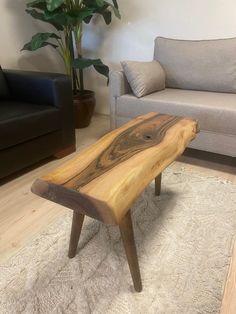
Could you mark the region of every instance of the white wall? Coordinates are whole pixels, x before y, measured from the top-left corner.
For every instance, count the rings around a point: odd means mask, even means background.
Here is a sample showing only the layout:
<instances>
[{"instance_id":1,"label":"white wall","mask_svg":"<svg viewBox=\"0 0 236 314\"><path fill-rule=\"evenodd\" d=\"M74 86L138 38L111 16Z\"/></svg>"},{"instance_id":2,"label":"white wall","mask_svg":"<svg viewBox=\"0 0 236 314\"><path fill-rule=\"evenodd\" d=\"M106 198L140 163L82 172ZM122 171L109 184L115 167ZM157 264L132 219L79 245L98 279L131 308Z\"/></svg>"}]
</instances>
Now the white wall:
<instances>
[{"instance_id":1,"label":"white wall","mask_svg":"<svg viewBox=\"0 0 236 314\"><path fill-rule=\"evenodd\" d=\"M46 24L36 21L27 14L25 12L25 3L30 1L22 0L0 0L0 63L3 68L34 70L47 71L60 72L64 71L63 63L54 51L50 48L45 48L33 53L29 52L22 52L20 51L24 44L29 41L32 36L37 32L42 32L47 31L51 28Z\"/></svg>"},{"instance_id":2,"label":"white wall","mask_svg":"<svg viewBox=\"0 0 236 314\"><path fill-rule=\"evenodd\" d=\"M105 26L100 20L95 20L92 25L86 28L84 42L84 51L88 57L101 57L105 63L109 64L112 69L119 68L119 61L124 59L143 60L151 60L153 55L153 43L154 39L157 35L175 38L188 39L204 39L213 38L232 37L236 36L236 4L235 0L123 0L118 0L120 6L122 17L121 21L114 19L114 23L109 26ZM54 52L49 48L43 49L36 53L25 52L21 53L19 51L22 46L35 31L47 29L42 23L37 23L24 13L24 6L25 0L0 0L0 10L1 14L0 21L0 62L3 67L27 69L34 69L59 72L63 70L63 66L60 60ZM97 111L108 114L109 110L108 90L104 79L93 71L88 71L86 77L87 87L91 89L95 89L97 94Z\"/></svg>"}]
</instances>

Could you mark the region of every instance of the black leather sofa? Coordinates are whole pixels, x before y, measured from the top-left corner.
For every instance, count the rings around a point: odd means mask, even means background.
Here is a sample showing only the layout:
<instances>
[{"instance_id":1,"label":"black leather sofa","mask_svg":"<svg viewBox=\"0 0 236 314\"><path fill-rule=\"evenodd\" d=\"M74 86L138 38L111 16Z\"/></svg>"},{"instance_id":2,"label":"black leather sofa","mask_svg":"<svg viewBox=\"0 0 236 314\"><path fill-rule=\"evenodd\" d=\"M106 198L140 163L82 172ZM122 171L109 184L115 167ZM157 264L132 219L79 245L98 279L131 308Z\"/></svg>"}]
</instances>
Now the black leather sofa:
<instances>
[{"instance_id":1,"label":"black leather sofa","mask_svg":"<svg viewBox=\"0 0 236 314\"><path fill-rule=\"evenodd\" d=\"M0 178L5 177L32 164L45 158L53 155L57 157L61 157L74 151L75 149L75 139L72 90L70 78L67 75L46 73L18 71L12 70L2 70L0 69Z\"/></svg>"}]
</instances>

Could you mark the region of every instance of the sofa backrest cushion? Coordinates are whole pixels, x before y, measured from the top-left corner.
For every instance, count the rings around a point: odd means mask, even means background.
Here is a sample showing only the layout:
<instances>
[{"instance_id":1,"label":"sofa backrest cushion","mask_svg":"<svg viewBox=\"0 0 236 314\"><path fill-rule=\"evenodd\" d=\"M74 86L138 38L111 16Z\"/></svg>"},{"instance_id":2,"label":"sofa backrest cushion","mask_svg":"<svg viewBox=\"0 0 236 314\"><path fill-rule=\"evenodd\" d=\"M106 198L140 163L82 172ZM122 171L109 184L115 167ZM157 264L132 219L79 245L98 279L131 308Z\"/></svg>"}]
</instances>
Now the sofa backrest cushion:
<instances>
[{"instance_id":1,"label":"sofa backrest cushion","mask_svg":"<svg viewBox=\"0 0 236 314\"><path fill-rule=\"evenodd\" d=\"M159 37L155 39L155 46L154 59L160 62L166 73L166 87L175 88L197 90L223 92L236 93L236 38L229 39L209 40L191 41L193 40L178 40Z\"/></svg>"},{"instance_id":2,"label":"sofa backrest cushion","mask_svg":"<svg viewBox=\"0 0 236 314\"><path fill-rule=\"evenodd\" d=\"M154 60L150 62L130 61L125 61L121 62L125 75L135 96L139 98L154 92L159 91L165 89L165 73L160 63Z\"/></svg>"},{"instance_id":3,"label":"sofa backrest cushion","mask_svg":"<svg viewBox=\"0 0 236 314\"><path fill-rule=\"evenodd\" d=\"M8 91L7 83L6 82L3 71L2 70L1 65L0 67L0 98L4 98L9 94Z\"/></svg>"}]
</instances>

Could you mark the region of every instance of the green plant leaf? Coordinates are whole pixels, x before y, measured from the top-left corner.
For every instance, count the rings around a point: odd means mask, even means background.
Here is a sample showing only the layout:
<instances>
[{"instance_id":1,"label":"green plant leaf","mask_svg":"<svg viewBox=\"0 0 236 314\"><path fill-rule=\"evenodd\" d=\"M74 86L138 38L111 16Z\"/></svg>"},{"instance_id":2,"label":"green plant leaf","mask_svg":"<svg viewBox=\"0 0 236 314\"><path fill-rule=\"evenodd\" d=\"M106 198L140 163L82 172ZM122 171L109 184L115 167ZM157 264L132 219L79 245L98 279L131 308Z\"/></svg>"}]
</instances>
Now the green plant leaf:
<instances>
[{"instance_id":1,"label":"green plant leaf","mask_svg":"<svg viewBox=\"0 0 236 314\"><path fill-rule=\"evenodd\" d=\"M89 7L95 8L100 6L101 2L100 0L83 0L82 2L84 6ZM105 1L103 0L102 0L103 2Z\"/></svg>"},{"instance_id":2,"label":"green plant leaf","mask_svg":"<svg viewBox=\"0 0 236 314\"><path fill-rule=\"evenodd\" d=\"M89 24L93 16L94 15L90 15L86 17L85 17L83 21L87 24Z\"/></svg>"},{"instance_id":3,"label":"green plant leaf","mask_svg":"<svg viewBox=\"0 0 236 314\"><path fill-rule=\"evenodd\" d=\"M114 5L108 2L109 1L103 1L106 3L112 8L114 13L117 18L121 19L121 16L119 11L117 2L115 1L112 2L115 3Z\"/></svg>"},{"instance_id":4,"label":"green plant leaf","mask_svg":"<svg viewBox=\"0 0 236 314\"><path fill-rule=\"evenodd\" d=\"M107 85L109 82L109 67L101 62L101 64L99 65L94 65L95 70L100 74L106 77L107 79Z\"/></svg>"},{"instance_id":5,"label":"green plant leaf","mask_svg":"<svg viewBox=\"0 0 236 314\"><path fill-rule=\"evenodd\" d=\"M90 59L82 58L78 58L74 60L73 63L74 68L82 70L91 66L95 64L98 64L100 60L98 59Z\"/></svg>"},{"instance_id":6,"label":"green plant leaf","mask_svg":"<svg viewBox=\"0 0 236 314\"><path fill-rule=\"evenodd\" d=\"M29 1L31 2L27 3L27 7L30 8L36 8L41 10L45 10L46 8L46 0L35 0L33 1Z\"/></svg>"},{"instance_id":7,"label":"green plant leaf","mask_svg":"<svg viewBox=\"0 0 236 314\"><path fill-rule=\"evenodd\" d=\"M102 0L101 5L103 2L103 5L99 7L96 1L98 0L84 0L83 4L90 8L94 8L94 12L92 13L96 13L99 14L103 16L104 20L107 25L111 23L112 19L112 13L109 9L110 6L114 12L115 9L115 11L117 16L121 17L120 16L117 12L118 9L110 2ZM91 20L93 16L89 16L84 19L84 22L88 24ZM116 4L117 6L117 2L115 2Z\"/></svg>"},{"instance_id":8,"label":"green plant leaf","mask_svg":"<svg viewBox=\"0 0 236 314\"><path fill-rule=\"evenodd\" d=\"M103 17L106 24L109 25L111 23L112 19L112 14L110 10L106 10L102 13L101 14Z\"/></svg>"},{"instance_id":9,"label":"green plant leaf","mask_svg":"<svg viewBox=\"0 0 236 314\"><path fill-rule=\"evenodd\" d=\"M54 12L46 11L44 16L46 21L51 23L55 23L62 26L63 27L67 25L68 25L69 21L69 17L68 17L67 13L59 11L60 12Z\"/></svg>"},{"instance_id":10,"label":"green plant leaf","mask_svg":"<svg viewBox=\"0 0 236 314\"><path fill-rule=\"evenodd\" d=\"M78 25L78 23L82 22L85 18L92 15L93 11L92 9L88 8L83 8L81 9L77 9L71 10L67 12L59 11L50 12L50 11L45 12L45 20L49 22L51 22L64 26L74 26Z\"/></svg>"},{"instance_id":11,"label":"green plant leaf","mask_svg":"<svg viewBox=\"0 0 236 314\"><path fill-rule=\"evenodd\" d=\"M98 5L97 0L84 0L83 3L86 7L95 9L94 10L94 13L98 13L98 14L102 15L106 23L106 24L110 24L112 16L110 18L111 13L106 12L110 10L108 9L111 8L114 13L116 17L120 19L121 17L119 10L117 1L115 0L110 0L108 1L102 0L103 4L102 6L100 5ZM90 22L92 17L86 19L85 22L88 23Z\"/></svg>"},{"instance_id":12,"label":"green plant leaf","mask_svg":"<svg viewBox=\"0 0 236 314\"><path fill-rule=\"evenodd\" d=\"M64 30L63 26L56 22L52 20L47 19L45 13L38 12L38 11L34 9L29 9L31 10L26 10L26 12L34 18L41 21L48 23L54 26L57 30L62 31Z\"/></svg>"},{"instance_id":13,"label":"green plant leaf","mask_svg":"<svg viewBox=\"0 0 236 314\"><path fill-rule=\"evenodd\" d=\"M98 73L103 75L104 76L108 79L109 77L109 67L104 64L100 59L90 59L82 58L78 58L73 61L73 67L80 70L83 70L88 67L93 66Z\"/></svg>"},{"instance_id":14,"label":"green plant leaf","mask_svg":"<svg viewBox=\"0 0 236 314\"><path fill-rule=\"evenodd\" d=\"M57 48L58 46L52 43L46 41L51 38L54 39L60 39L60 37L54 33L37 33L37 34L33 36L30 42L24 45L24 47L20 50L23 50L34 51L38 49L49 45L53 47L53 48Z\"/></svg>"},{"instance_id":15,"label":"green plant leaf","mask_svg":"<svg viewBox=\"0 0 236 314\"><path fill-rule=\"evenodd\" d=\"M46 0L47 4L47 9L52 12L53 11L61 6L65 1L66 0Z\"/></svg>"},{"instance_id":16,"label":"green plant leaf","mask_svg":"<svg viewBox=\"0 0 236 314\"><path fill-rule=\"evenodd\" d=\"M86 7L94 10L94 13L99 13L99 14L103 11L109 7L109 5L103 0L98 4L97 0L83 0L83 5Z\"/></svg>"},{"instance_id":17,"label":"green plant leaf","mask_svg":"<svg viewBox=\"0 0 236 314\"><path fill-rule=\"evenodd\" d=\"M104 0L95 0L97 5L100 7L102 7L104 4Z\"/></svg>"},{"instance_id":18,"label":"green plant leaf","mask_svg":"<svg viewBox=\"0 0 236 314\"><path fill-rule=\"evenodd\" d=\"M30 41L29 43L25 44L23 48L22 47L21 51L26 50L30 51L34 51L37 49L32 49L32 46ZM40 48L42 48L46 46L50 46L56 49L57 47L58 49L58 46L49 42L44 42L41 46Z\"/></svg>"},{"instance_id":19,"label":"green plant leaf","mask_svg":"<svg viewBox=\"0 0 236 314\"><path fill-rule=\"evenodd\" d=\"M117 1L118 0L112 0L113 3L115 8L118 9L119 9L119 7Z\"/></svg>"},{"instance_id":20,"label":"green plant leaf","mask_svg":"<svg viewBox=\"0 0 236 314\"><path fill-rule=\"evenodd\" d=\"M76 10L71 10L69 13L70 17L73 18L74 22L74 26L75 25L81 22L87 18L88 18L93 15L94 11L94 8L87 8L86 7Z\"/></svg>"}]
</instances>

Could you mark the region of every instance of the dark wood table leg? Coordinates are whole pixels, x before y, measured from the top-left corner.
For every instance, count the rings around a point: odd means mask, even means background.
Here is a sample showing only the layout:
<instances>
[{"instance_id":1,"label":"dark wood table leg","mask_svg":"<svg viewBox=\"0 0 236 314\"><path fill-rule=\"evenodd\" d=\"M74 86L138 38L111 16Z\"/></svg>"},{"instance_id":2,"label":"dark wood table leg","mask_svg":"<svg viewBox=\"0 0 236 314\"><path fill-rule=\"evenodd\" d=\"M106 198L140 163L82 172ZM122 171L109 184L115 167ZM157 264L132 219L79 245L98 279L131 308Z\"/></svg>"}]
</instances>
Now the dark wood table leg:
<instances>
[{"instance_id":1,"label":"dark wood table leg","mask_svg":"<svg viewBox=\"0 0 236 314\"><path fill-rule=\"evenodd\" d=\"M126 254L130 270L133 281L134 287L137 292L141 292L142 290L142 285L139 266L134 237L131 215L130 211L128 211L128 212L119 225L120 230L122 239Z\"/></svg>"},{"instance_id":2,"label":"dark wood table leg","mask_svg":"<svg viewBox=\"0 0 236 314\"><path fill-rule=\"evenodd\" d=\"M71 258L73 258L76 254L76 252L78 244L84 219L84 215L79 213L79 212L74 211L73 213L73 217L71 231L70 241L68 257Z\"/></svg>"},{"instance_id":3,"label":"dark wood table leg","mask_svg":"<svg viewBox=\"0 0 236 314\"><path fill-rule=\"evenodd\" d=\"M161 184L162 174L160 173L155 179L155 195L159 196L161 192Z\"/></svg>"}]
</instances>

